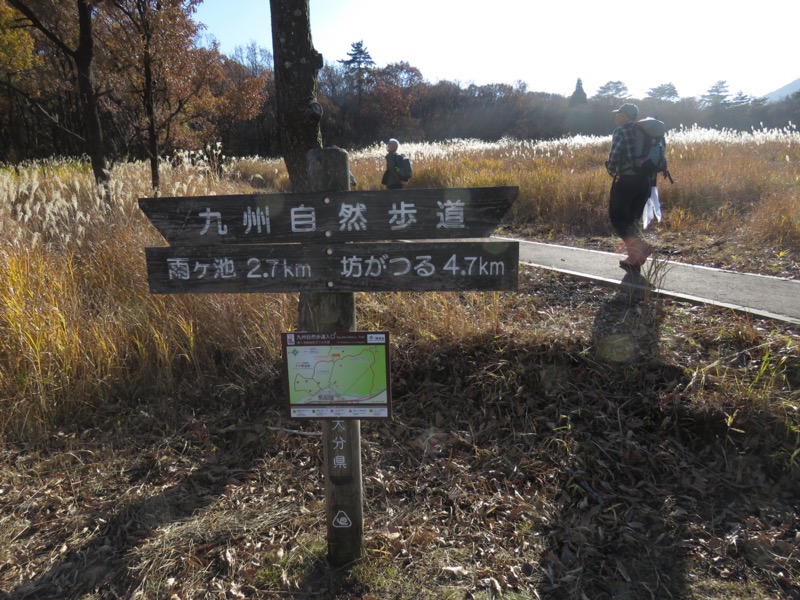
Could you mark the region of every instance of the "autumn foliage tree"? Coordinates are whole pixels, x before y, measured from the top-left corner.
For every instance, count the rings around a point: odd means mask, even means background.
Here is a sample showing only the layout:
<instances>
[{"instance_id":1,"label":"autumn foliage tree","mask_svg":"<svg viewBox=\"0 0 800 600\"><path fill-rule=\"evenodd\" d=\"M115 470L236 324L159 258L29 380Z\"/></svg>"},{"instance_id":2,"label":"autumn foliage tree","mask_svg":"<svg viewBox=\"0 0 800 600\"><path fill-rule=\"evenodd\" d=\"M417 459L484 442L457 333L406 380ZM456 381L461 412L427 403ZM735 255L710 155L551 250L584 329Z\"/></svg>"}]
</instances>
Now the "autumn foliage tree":
<instances>
[{"instance_id":1,"label":"autumn foliage tree","mask_svg":"<svg viewBox=\"0 0 800 600\"><path fill-rule=\"evenodd\" d=\"M219 53L216 47L199 47L197 42L200 25L192 18L199 0L71 0L62 4L51 0L8 0L0 5L0 83L5 91L0 100L4 121L9 124L0 137L0 159L58 154L89 154L98 183L104 183L109 177L106 156L144 158L150 160L153 190L159 190L159 158L176 148L199 149L231 135L233 124L258 117L265 109L271 70L261 69L254 73Z\"/></svg>"},{"instance_id":2,"label":"autumn foliage tree","mask_svg":"<svg viewBox=\"0 0 800 600\"><path fill-rule=\"evenodd\" d=\"M107 14L107 29L104 39L110 65L109 78L114 78L113 93L118 109L114 116L119 120L127 120L128 130L149 160L154 193L158 193L160 181L158 164L161 150L171 144L193 120L199 124L193 131L203 131L202 114L216 103L210 86L221 74L221 58L216 52L195 48L194 41L199 28L191 17L199 0L113 0Z\"/></svg>"},{"instance_id":3,"label":"autumn foliage tree","mask_svg":"<svg viewBox=\"0 0 800 600\"><path fill-rule=\"evenodd\" d=\"M269 97L269 89L272 85L272 72L265 70L255 70L234 60L223 58L218 74L209 85L211 96L204 108L205 116L205 134L207 138L222 142L224 147L233 147L237 144L234 138L237 124L257 120L266 109L266 103Z\"/></svg>"},{"instance_id":4,"label":"autumn foliage tree","mask_svg":"<svg viewBox=\"0 0 800 600\"><path fill-rule=\"evenodd\" d=\"M34 94L29 91L34 66L39 62L34 52L34 41L29 32L16 26L16 17L13 10L7 4L0 4L0 84L6 92L0 95L0 110L5 117L0 133L0 151L13 159L17 158L17 154L20 144L20 139L24 133L22 126L24 124L20 102L35 102Z\"/></svg>"},{"instance_id":5,"label":"autumn foliage tree","mask_svg":"<svg viewBox=\"0 0 800 600\"><path fill-rule=\"evenodd\" d=\"M109 179L105 146L99 108L100 89L95 78L95 51L94 17L97 10L94 3L89 0L74 0L64 3L58 3L47 0L7 0L8 4L22 15L24 24L38 31L49 44L70 61L73 67L85 133L85 148L90 157L95 180L103 188Z\"/></svg>"}]
</instances>

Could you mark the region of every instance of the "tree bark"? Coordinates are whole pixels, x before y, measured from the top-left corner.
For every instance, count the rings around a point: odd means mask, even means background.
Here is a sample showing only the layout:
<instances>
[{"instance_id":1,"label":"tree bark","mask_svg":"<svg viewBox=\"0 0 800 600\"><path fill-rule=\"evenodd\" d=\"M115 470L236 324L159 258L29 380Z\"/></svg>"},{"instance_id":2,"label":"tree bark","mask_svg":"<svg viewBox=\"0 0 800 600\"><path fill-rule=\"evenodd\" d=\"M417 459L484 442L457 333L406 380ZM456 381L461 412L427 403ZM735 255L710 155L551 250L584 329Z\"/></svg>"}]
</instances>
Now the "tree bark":
<instances>
[{"instance_id":1,"label":"tree bark","mask_svg":"<svg viewBox=\"0 0 800 600\"><path fill-rule=\"evenodd\" d=\"M92 6L88 0L75 0L78 18L79 32L77 48L72 48L52 30L28 3L20 0L8 0L9 4L25 16L30 22L31 26L39 30L62 52L74 62L77 74L77 85L86 134L85 146L90 158L95 179L103 194L107 198L108 191L107 184L110 178L107 168L104 139L99 113L98 96L95 86L93 71L94 49L94 38L92 24Z\"/></svg>"},{"instance_id":2,"label":"tree bark","mask_svg":"<svg viewBox=\"0 0 800 600\"><path fill-rule=\"evenodd\" d=\"M309 0L270 0L276 94L277 121L282 153L292 185L292 192L310 192L306 158L307 151L322 147L320 124L322 109L316 101L317 75L323 64L322 56L313 47L310 25Z\"/></svg>"},{"instance_id":3,"label":"tree bark","mask_svg":"<svg viewBox=\"0 0 800 600\"><path fill-rule=\"evenodd\" d=\"M155 107L155 83L153 70L152 33L150 18L150 8L146 0L138 0L137 7L141 23L141 27L145 45L143 51L142 62L144 77L144 107L147 120L148 132L147 148L150 164L152 189L155 196L160 196L160 176L158 158L158 143Z\"/></svg>"},{"instance_id":4,"label":"tree bark","mask_svg":"<svg viewBox=\"0 0 800 600\"><path fill-rule=\"evenodd\" d=\"M110 180L107 165L102 127L99 114L98 97L95 87L92 62L94 58L94 39L92 25L92 8L87 0L77 0L77 6L79 21L79 44L73 55L75 61L78 78L78 87L87 133L87 149L91 162L94 176L105 197L107 194L107 184Z\"/></svg>"}]
</instances>

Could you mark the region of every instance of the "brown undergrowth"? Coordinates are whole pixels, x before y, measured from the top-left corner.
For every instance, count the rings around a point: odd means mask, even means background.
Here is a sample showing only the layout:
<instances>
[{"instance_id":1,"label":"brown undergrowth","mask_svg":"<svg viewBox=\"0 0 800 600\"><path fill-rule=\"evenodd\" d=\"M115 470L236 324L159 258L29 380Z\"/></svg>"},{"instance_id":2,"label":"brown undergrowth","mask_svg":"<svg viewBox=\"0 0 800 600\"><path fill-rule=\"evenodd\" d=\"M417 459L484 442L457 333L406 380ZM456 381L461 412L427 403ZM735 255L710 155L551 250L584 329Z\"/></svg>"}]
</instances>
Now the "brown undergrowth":
<instances>
[{"instance_id":1,"label":"brown undergrowth","mask_svg":"<svg viewBox=\"0 0 800 600\"><path fill-rule=\"evenodd\" d=\"M2 460L0 586L3 598L552 598L798 598L798 385L800 370L796 328L572 280L556 273L525 271L518 294L499 294L495 300L502 313L494 327L456 340L403 322L402 308L414 300L408 294L359 296L361 324L367 327L394 314L394 420L364 423L365 556L349 569L332 570L325 565L324 504L318 426L284 419L279 380L274 375L249 388L222 384L202 391L188 385L183 397L146 398L137 407L107 406L107 419L95 428L67 427L39 448L7 444ZM451 304L470 305L473 294L452 295Z\"/></svg>"}]
</instances>

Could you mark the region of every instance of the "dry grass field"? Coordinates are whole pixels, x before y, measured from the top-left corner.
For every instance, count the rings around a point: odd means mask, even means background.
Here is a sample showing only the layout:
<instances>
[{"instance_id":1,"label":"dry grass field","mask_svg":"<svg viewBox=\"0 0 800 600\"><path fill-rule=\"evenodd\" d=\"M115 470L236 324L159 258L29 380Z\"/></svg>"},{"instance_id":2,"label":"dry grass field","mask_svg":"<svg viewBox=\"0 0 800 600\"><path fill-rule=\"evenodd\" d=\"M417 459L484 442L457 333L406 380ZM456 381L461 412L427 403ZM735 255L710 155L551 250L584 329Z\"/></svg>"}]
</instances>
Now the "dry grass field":
<instances>
[{"instance_id":1,"label":"dry grass field","mask_svg":"<svg viewBox=\"0 0 800 600\"><path fill-rule=\"evenodd\" d=\"M115 164L110 203L97 198L86 163L64 160L0 168L0 266L6 280L0 290L0 598L159 599L235 598L516 599L800 598L800 333L796 326L582 282L556 273L524 268L516 293L361 293L356 296L359 328L391 331L394 420L362 424L365 532L365 557L345 570L327 566L319 425L285 419L280 374L280 333L297 327L296 294L155 296L148 293L143 247L164 244L135 201L150 194L145 163ZM647 233L661 257L769 275L800 278L800 134L792 128L739 134L695 129L673 132L668 139L674 184L660 183L664 220ZM607 176L602 167L610 138L574 138L541 143L460 141L403 147L415 162L414 187L520 186L520 197L501 228L527 238L604 249L617 246L606 219ZM197 165L162 165L163 196L285 191L289 183L280 161L230 159L220 177ZM361 189L377 189L383 167L382 147L352 151L351 168Z\"/></svg>"}]
</instances>

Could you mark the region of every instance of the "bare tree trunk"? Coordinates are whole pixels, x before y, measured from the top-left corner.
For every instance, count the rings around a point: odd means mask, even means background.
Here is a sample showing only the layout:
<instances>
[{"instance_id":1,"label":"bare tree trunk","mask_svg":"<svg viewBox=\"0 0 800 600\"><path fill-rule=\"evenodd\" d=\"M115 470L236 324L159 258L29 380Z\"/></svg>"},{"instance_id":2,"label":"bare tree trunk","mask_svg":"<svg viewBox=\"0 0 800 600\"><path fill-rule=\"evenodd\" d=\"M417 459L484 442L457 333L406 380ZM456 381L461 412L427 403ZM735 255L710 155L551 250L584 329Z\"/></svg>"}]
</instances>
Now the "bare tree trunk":
<instances>
[{"instance_id":1,"label":"bare tree trunk","mask_svg":"<svg viewBox=\"0 0 800 600\"><path fill-rule=\"evenodd\" d=\"M104 197L107 193L107 184L110 179L107 166L103 133L99 114L98 97L95 87L92 64L94 57L94 40L92 26L92 7L87 0L77 0L77 5L79 21L79 43L74 55L78 77L78 86L87 132L87 151L90 157L94 176L98 185L103 191Z\"/></svg>"},{"instance_id":2,"label":"bare tree trunk","mask_svg":"<svg viewBox=\"0 0 800 600\"><path fill-rule=\"evenodd\" d=\"M160 176L158 160L158 141L156 127L154 92L154 81L151 61L153 61L148 44L144 57L145 92L144 99L145 109L148 125L148 152L150 163L152 189L155 196L159 196L160 182Z\"/></svg>"},{"instance_id":3,"label":"bare tree trunk","mask_svg":"<svg viewBox=\"0 0 800 600\"><path fill-rule=\"evenodd\" d=\"M322 109L316 101L317 74L323 63L322 56L313 47L310 25L309 0L270 0L272 29L278 131L280 136L281 149L294 192L309 191L306 153L310 150L322 147L320 124Z\"/></svg>"},{"instance_id":4,"label":"bare tree trunk","mask_svg":"<svg viewBox=\"0 0 800 600\"><path fill-rule=\"evenodd\" d=\"M55 46L75 63L79 97L86 130L86 150L90 158L95 179L103 194L107 199L108 189L107 184L110 178L107 168L104 140L99 113L98 97L93 76L94 42L92 23L92 13L94 9L89 0L75 0L78 17L79 32L77 48L72 48L52 30L47 26L41 16L28 3L21 0L7 0L9 4L23 14L30 22L31 26L42 32Z\"/></svg>"},{"instance_id":5,"label":"bare tree trunk","mask_svg":"<svg viewBox=\"0 0 800 600\"><path fill-rule=\"evenodd\" d=\"M152 39L153 35L150 20L150 11L146 0L137 2L145 44L142 60L144 76L144 106L147 120L148 132L148 140L147 145L150 164L152 189L155 196L159 196L160 182L160 176L158 160L158 144L155 109L155 84L153 70Z\"/></svg>"}]
</instances>

